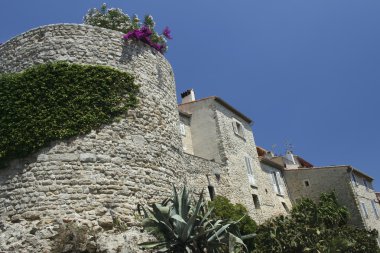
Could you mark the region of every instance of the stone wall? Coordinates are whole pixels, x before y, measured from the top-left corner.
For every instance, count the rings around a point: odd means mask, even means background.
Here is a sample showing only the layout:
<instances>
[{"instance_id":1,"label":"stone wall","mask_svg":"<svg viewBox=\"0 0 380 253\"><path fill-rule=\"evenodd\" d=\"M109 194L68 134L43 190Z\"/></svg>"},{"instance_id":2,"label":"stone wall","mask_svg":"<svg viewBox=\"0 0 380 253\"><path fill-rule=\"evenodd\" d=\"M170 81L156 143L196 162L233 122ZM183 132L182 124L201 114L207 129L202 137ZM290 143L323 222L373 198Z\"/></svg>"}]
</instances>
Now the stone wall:
<instances>
[{"instance_id":1,"label":"stone wall","mask_svg":"<svg viewBox=\"0 0 380 253\"><path fill-rule=\"evenodd\" d=\"M183 151L189 154L194 154L193 149L192 141L191 124L191 117L182 115L180 113L180 124L183 124L184 131L183 135L181 132L182 138Z\"/></svg>"},{"instance_id":2,"label":"stone wall","mask_svg":"<svg viewBox=\"0 0 380 253\"><path fill-rule=\"evenodd\" d=\"M216 121L218 132L218 136L221 158L226 161L226 165L228 169L229 184L233 185L226 196L234 203L240 203L247 207L250 215L257 223L262 223L267 219L284 211L282 205L273 205L273 187L269 177L260 166L253 133L251 125L238 115L215 100L214 107L216 117ZM255 184L251 185L248 180L247 167L245 163L245 157L249 157L252 163L253 175L255 180ZM237 120L244 128L244 135L243 137L235 133L232 123ZM254 205L253 195L257 196L259 206Z\"/></svg>"},{"instance_id":3,"label":"stone wall","mask_svg":"<svg viewBox=\"0 0 380 253\"><path fill-rule=\"evenodd\" d=\"M179 105L180 110L191 114L191 123L190 127L192 142L193 154L196 156L202 157L208 160L213 160L217 162L222 163L220 155L220 149L218 145L218 139L215 118L215 113L210 109L212 105L212 99L203 99L199 102L195 101Z\"/></svg>"},{"instance_id":4,"label":"stone wall","mask_svg":"<svg viewBox=\"0 0 380 253\"><path fill-rule=\"evenodd\" d=\"M228 192L231 188L230 182L227 176L227 169L224 164L219 163L189 154L185 153L184 155L185 165L187 172L187 183L191 188L196 190L199 194L202 190L205 192L205 196L207 200L211 200L209 193L207 188L209 184L213 186L215 190L215 195L227 196Z\"/></svg>"},{"instance_id":5,"label":"stone wall","mask_svg":"<svg viewBox=\"0 0 380 253\"><path fill-rule=\"evenodd\" d=\"M372 179L367 178L360 174L355 172L350 172L355 174L356 183L352 179L350 185L352 189L353 196L356 200L359 209L366 228L371 229L376 229L380 232L380 213L378 208L378 204L376 202L376 195L373 189L372 184ZM366 215L361 203L363 203L366 209L368 215ZM367 187L364 182L364 181L366 181Z\"/></svg>"},{"instance_id":6,"label":"stone wall","mask_svg":"<svg viewBox=\"0 0 380 253\"><path fill-rule=\"evenodd\" d=\"M261 162L261 169L265 172L268 179L272 184L272 188L266 189L265 194L273 201L270 203L266 203L265 209L271 209L271 212L264 212L264 219L268 219L274 216L281 215L287 215L289 210L293 207L288 193L288 188L285 182L282 171L274 167L268 165ZM278 190L275 183L273 182L272 175L273 171L277 173L277 179L280 189L280 193Z\"/></svg>"},{"instance_id":7,"label":"stone wall","mask_svg":"<svg viewBox=\"0 0 380 253\"><path fill-rule=\"evenodd\" d=\"M191 114L191 127L192 141L194 145L194 154L202 157L206 160L212 160L222 165L221 169L220 180L210 182L215 188L217 194L222 195L230 199L234 203L239 203L244 205L248 210L250 215L256 222L261 223L267 219L275 215L282 214L286 212L281 202L285 202L290 209L291 205L286 193L284 197L276 196L273 192L273 185L269 176L260 166L254 138L250 123L225 104L227 104L213 97L203 99L179 105L181 111ZM245 159L246 157L250 158L252 167L255 184L251 185L249 181ZM208 182L206 177L201 175L207 174L203 172L196 177L196 184L207 186ZM233 122L239 122L243 130L241 135L235 133L233 126ZM215 173L210 173L210 168L207 168L210 174L209 179L214 181L215 177ZM258 198L258 205L255 205L254 196Z\"/></svg>"},{"instance_id":8,"label":"stone wall","mask_svg":"<svg viewBox=\"0 0 380 253\"><path fill-rule=\"evenodd\" d=\"M337 197L340 204L344 205L349 209L351 216L351 224L362 227L364 226L363 222L355 196L350 183L350 175L347 170L350 170L346 167L331 168L327 167L328 168L311 169L307 169L285 170L285 179L289 187L289 194L294 202L303 197L306 197L318 202L321 193L335 191ZM307 180L308 184L304 184Z\"/></svg>"},{"instance_id":9,"label":"stone wall","mask_svg":"<svg viewBox=\"0 0 380 253\"><path fill-rule=\"evenodd\" d=\"M175 85L171 66L161 54L144 44L137 42L123 43L121 33L101 28L82 25L62 24L42 27L27 32L14 38L0 46L0 72L17 72L36 64L62 60L75 63L107 65L133 74L140 86L139 106L119 121L96 130L88 134L67 140L56 142L25 159L13 161L11 165L0 173L0 201L1 227L4 233L0 234L0 251L27 252L49 252L52 238L56 232L59 223L77 220L103 232L103 236L107 236L107 231L113 229L111 212L115 213L130 227L138 224L135 219L136 204L156 201L170 193L172 182L180 182L183 175L182 145L178 130L179 117L177 109ZM107 244L118 237L114 235L103 241Z\"/></svg>"}]
</instances>

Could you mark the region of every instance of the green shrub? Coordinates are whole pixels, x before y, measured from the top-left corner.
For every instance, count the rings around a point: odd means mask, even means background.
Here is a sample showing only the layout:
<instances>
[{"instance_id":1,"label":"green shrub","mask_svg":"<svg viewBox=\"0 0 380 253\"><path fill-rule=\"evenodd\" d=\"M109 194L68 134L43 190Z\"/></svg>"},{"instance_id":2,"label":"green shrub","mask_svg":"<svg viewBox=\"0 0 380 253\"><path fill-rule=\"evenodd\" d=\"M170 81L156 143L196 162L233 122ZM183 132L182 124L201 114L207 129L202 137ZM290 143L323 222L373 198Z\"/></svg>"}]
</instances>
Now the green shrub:
<instances>
[{"instance_id":1,"label":"green shrub","mask_svg":"<svg viewBox=\"0 0 380 253\"><path fill-rule=\"evenodd\" d=\"M84 18L84 24L101 27L126 33L132 30L136 26L135 23L139 21L135 18L132 20L128 15L118 8L112 8L108 9L106 4L104 2L100 9L93 8L88 11Z\"/></svg>"},{"instance_id":2,"label":"green shrub","mask_svg":"<svg viewBox=\"0 0 380 253\"><path fill-rule=\"evenodd\" d=\"M236 221L240 220L238 225L240 232L243 236L246 235L252 234L256 232L257 226L256 222L248 215L248 211L243 205L239 204L233 204L226 198L222 196L217 196L214 200L209 203L210 207L213 207L213 213L217 219L226 219L230 221ZM249 251L253 250L254 246L254 239L248 239L244 241Z\"/></svg>"},{"instance_id":3,"label":"green shrub","mask_svg":"<svg viewBox=\"0 0 380 253\"><path fill-rule=\"evenodd\" d=\"M347 225L349 214L347 208L338 204L336 197L334 193L326 193L321 195L320 200L318 204L309 199L302 199L292 210L290 216L280 216L272 219L259 226L257 230L257 236L254 238L255 242L255 252L260 253L269 253L274 252L285 253L304 252L317 253L321 252L326 253L335 253L339 252L350 253L378 253L379 249L377 243L377 238L378 234L376 230L369 231L365 229L353 227Z\"/></svg>"},{"instance_id":4,"label":"green shrub","mask_svg":"<svg viewBox=\"0 0 380 253\"><path fill-rule=\"evenodd\" d=\"M201 252L220 253L229 252L231 253L244 252L246 248L243 242L238 228L236 222L232 221L215 219L212 215L212 208L209 208L203 197L203 191L199 196L198 200L194 200L185 187L179 193L174 186L173 195L170 199L164 200L161 204L155 203L150 208L138 207L144 218L142 222L144 230L154 235L158 240L146 242L140 244L141 249L155 249L155 252L180 253Z\"/></svg>"},{"instance_id":5,"label":"green shrub","mask_svg":"<svg viewBox=\"0 0 380 253\"><path fill-rule=\"evenodd\" d=\"M142 23L136 14L131 18L119 8L107 8L107 4L102 4L100 9L93 8L88 11L84 18L84 23L88 25L96 26L118 31L125 33L124 40L130 40L130 39L142 41L143 43L147 44L162 53L164 53L168 50L167 39L172 39L170 28L165 27L161 35L155 29L156 23L151 15L145 15Z\"/></svg>"},{"instance_id":6,"label":"green shrub","mask_svg":"<svg viewBox=\"0 0 380 253\"><path fill-rule=\"evenodd\" d=\"M136 106L137 101L138 86L134 84L134 79L130 74L108 67L72 64L59 62L39 65L30 68L20 73L0 74L0 165L12 158L20 158L28 155L47 145L52 141L59 140L87 133L91 130L99 127L103 124L111 123L116 117L126 113L129 108Z\"/></svg>"}]
</instances>

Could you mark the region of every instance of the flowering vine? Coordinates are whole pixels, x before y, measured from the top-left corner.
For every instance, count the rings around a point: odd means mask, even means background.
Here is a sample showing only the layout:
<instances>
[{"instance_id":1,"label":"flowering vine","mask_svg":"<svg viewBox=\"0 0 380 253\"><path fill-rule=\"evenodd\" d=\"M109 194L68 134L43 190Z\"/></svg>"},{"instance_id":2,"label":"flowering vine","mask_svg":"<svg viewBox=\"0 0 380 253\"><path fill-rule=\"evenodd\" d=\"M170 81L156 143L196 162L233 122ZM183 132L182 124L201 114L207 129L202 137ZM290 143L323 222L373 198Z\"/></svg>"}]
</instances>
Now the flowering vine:
<instances>
[{"instance_id":1,"label":"flowering vine","mask_svg":"<svg viewBox=\"0 0 380 253\"><path fill-rule=\"evenodd\" d=\"M103 4L100 9L93 8L88 11L84 18L84 23L90 25L102 27L123 32L125 34L122 39L127 40L132 39L141 41L147 44L162 53L166 52L168 48L167 44L167 40L172 39L169 28L167 27L163 30L162 34L158 34L155 30L155 23L152 16L150 15L145 16L144 21L141 23L137 15L135 15L131 18L119 8L107 8L107 4Z\"/></svg>"},{"instance_id":2,"label":"flowering vine","mask_svg":"<svg viewBox=\"0 0 380 253\"><path fill-rule=\"evenodd\" d=\"M146 15L142 25L136 14L132 21L133 30L130 31L123 36L124 40L135 39L143 42L154 48L160 52L164 53L168 50L167 41L168 39L172 39L170 28L166 27L165 28L160 36L154 29L155 25L152 15Z\"/></svg>"}]
</instances>

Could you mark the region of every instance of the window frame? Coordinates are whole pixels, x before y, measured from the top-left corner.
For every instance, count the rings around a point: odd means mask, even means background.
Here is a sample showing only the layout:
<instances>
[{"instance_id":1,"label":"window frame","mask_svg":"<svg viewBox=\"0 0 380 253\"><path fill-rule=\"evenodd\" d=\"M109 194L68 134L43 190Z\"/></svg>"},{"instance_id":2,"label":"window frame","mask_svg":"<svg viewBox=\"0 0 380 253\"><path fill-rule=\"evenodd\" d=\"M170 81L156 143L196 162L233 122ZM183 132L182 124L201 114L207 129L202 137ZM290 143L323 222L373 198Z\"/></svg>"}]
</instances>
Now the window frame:
<instances>
[{"instance_id":1,"label":"window frame","mask_svg":"<svg viewBox=\"0 0 380 253\"><path fill-rule=\"evenodd\" d=\"M232 121L233 128L233 132L238 136L245 140L246 139L245 136L245 129L243 125L240 121L235 118L233 118Z\"/></svg>"},{"instance_id":2,"label":"window frame","mask_svg":"<svg viewBox=\"0 0 380 253\"><path fill-rule=\"evenodd\" d=\"M378 219L380 218L379 212L376 205L378 204L374 201L376 200L371 200L371 204L375 214L377 220Z\"/></svg>"},{"instance_id":3,"label":"window frame","mask_svg":"<svg viewBox=\"0 0 380 253\"><path fill-rule=\"evenodd\" d=\"M257 194L252 194L253 202L254 202L254 206L256 210L258 209L262 209L261 208L259 197Z\"/></svg>"},{"instance_id":4,"label":"window frame","mask_svg":"<svg viewBox=\"0 0 380 253\"><path fill-rule=\"evenodd\" d=\"M257 187L252 164L252 160L251 157L247 156L244 156L245 164L247 172L249 182L250 186Z\"/></svg>"},{"instance_id":5,"label":"window frame","mask_svg":"<svg viewBox=\"0 0 380 253\"><path fill-rule=\"evenodd\" d=\"M359 184L355 175L352 171L351 173L351 180L355 185L356 186L360 185Z\"/></svg>"},{"instance_id":6,"label":"window frame","mask_svg":"<svg viewBox=\"0 0 380 253\"><path fill-rule=\"evenodd\" d=\"M186 136L186 132L185 125L183 122L180 122L180 133L182 136Z\"/></svg>"},{"instance_id":7,"label":"window frame","mask_svg":"<svg viewBox=\"0 0 380 253\"><path fill-rule=\"evenodd\" d=\"M290 213L290 210L287 205L283 200L282 202L281 202L283 207L287 213Z\"/></svg>"},{"instance_id":8,"label":"window frame","mask_svg":"<svg viewBox=\"0 0 380 253\"><path fill-rule=\"evenodd\" d=\"M360 200L361 208L366 219L370 218L369 217L368 212L366 208L365 204L362 200L361 202Z\"/></svg>"},{"instance_id":9,"label":"window frame","mask_svg":"<svg viewBox=\"0 0 380 253\"><path fill-rule=\"evenodd\" d=\"M368 191L372 190L372 187L371 182L367 181L364 177L363 180L363 181L365 188L366 186L366 191L370 192Z\"/></svg>"}]
</instances>

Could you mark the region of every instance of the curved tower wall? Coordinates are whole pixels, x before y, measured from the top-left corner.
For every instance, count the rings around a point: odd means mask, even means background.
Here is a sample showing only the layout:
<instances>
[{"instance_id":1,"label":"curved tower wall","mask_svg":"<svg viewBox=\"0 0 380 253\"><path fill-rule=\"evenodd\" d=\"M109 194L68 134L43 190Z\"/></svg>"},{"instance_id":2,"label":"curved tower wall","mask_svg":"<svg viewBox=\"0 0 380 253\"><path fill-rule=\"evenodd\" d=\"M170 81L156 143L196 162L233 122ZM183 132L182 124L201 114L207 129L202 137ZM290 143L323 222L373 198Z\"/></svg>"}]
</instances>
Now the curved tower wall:
<instances>
[{"instance_id":1,"label":"curved tower wall","mask_svg":"<svg viewBox=\"0 0 380 253\"><path fill-rule=\"evenodd\" d=\"M182 146L177 124L179 122L174 78L171 66L160 53L140 42L131 42L124 44L121 33L106 29L84 25L62 24L42 27L23 33L0 46L0 72L17 72L36 64L54 61L66 61L74 63L107 65L134 75L136 83L140 85L139 105L121 120L85 135L52 144L39 152L24 159L13 161L10 167L0 171L0 213L4 224L46 221L81 219L89 220L94 226L106 227L111 225L109 209L123 216L130 224L134 223L134 210L139 202L162 200L162 196L170 193L172 183L181 181L179 176L183 175Z\"/></svg>"}]
</instances>

